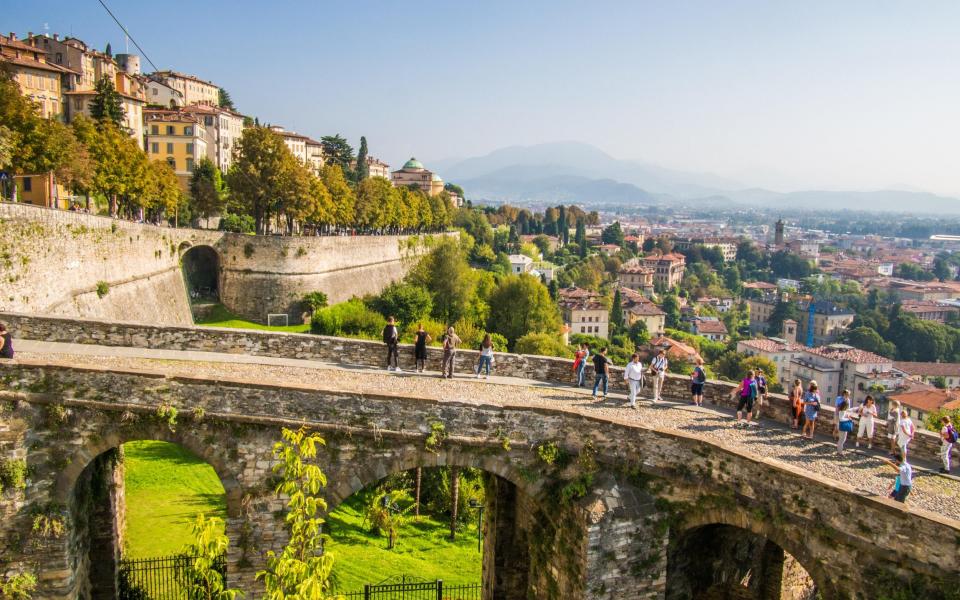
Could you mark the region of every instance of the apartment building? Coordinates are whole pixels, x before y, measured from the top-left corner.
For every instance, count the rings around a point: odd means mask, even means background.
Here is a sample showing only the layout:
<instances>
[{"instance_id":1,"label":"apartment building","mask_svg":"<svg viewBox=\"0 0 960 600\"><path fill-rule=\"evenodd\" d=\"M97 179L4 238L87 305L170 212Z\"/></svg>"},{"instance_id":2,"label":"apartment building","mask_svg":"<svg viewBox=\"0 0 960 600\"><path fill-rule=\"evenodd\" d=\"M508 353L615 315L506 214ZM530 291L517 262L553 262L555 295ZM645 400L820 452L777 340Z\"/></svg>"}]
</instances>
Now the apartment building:
<instances>
[{"instance_id":1,"label":"apartment building","mask_svg":"<svg viewBox=\"0 0 960 600\"><path fill-rule=\"evenodd\" d=\"M205 134L206 150L205 156L213 161L223 173L227 172L234 161L236 148L243 132L243 116L233 111L210 104L193 104L180 109L183 113L192 115L202 122Z\"/></svg>"},{"instance_id":2,"label":"apartment building","mask_svg":"<svg viewBox=\"0 0 960 600\"><path fill-rule=\"evenodd\" d=\"M684 255L677 253L669 253L665 254L656 254L649 256L643 258L641 264L654 270L654 282L668 289L679 285L682 280L685 270L685 259Z\"/></svg>"},{"instance_id":3,"label":"apartment building","mask_svg":"<svg viewBox=\"0 0 960 600\"><path fill-rule=\"evenodd\" d=\"M799 306L802 316L798 323L798 339L809 345L818 346L834 343L839 336L853 321L856 315L854 311L840 306L830 301L800 301Z\"/></svg>"},{"instance_id":4,"label":"apartment building","mask_svg":"<svg viewBox=\"0 0 960 600\"><path fill-rule=\"evenodd\" d=\"M172 109L145 109L146 149L149 159L166 161L176 174L183 190L187 192L192 173L197 161L202 157L207 156L207 133L202 118L195 113Z\"/></svg>"},{"instance_id":5,"label":"apartment building","mask_svg":"<svg viewBox=\"0 0 960 600\"><path fill-rule=\"evenodd\" d=\"M624 319L623 325L629 327L640 321L644 322L647 330L652 336L662 334L665 328L666 313L662 310L648 298L641 293L626 287L621 287L620 290Z\"/></svg>"},{"instance_id":6,"label":"apartment building","mask_svg":"<svg viewBox=\"0 0 960 600\"><path fill-rule=\"evenodd\" d=\"M565 324L570 328L570 333L591 335L605 339L609 337L609 311L600 301L599 294L580 288L568 288L560 290L558 304L561 310Z\"/></svg>"},{"instance_id":7,"label":"apartment building","mask_svg":"<svg viewBox=\"0 0 960 600\"><path fill-rule=\"evenodd\" d=\"M147 75L151 79L162 82L171 88L182 94L184 105L201 104L219 105L219 86L215 84L192 75L171 71L159 71Z\"/></svg>"}]
</instances>

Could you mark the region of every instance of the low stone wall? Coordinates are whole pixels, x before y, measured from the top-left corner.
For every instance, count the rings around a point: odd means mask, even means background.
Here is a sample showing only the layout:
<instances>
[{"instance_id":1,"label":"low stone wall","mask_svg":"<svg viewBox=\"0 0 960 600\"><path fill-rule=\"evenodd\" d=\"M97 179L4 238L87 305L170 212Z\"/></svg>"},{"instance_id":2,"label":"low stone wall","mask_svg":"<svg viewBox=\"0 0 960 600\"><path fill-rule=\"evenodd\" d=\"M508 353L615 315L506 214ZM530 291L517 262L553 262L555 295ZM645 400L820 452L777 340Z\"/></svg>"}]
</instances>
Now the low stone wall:
<instances>
[{"instance_id":1,"label":"low stone wall","mask_svg":"<svg viewBox=\"0 0 960 600\"><path fill-rule=\"evenodd\" d=\"M7 323L15 337L45 341L161 349L219 352L371 366L386 365L386 349L381 342L324 336L206 327L173 327L0 313L0 320ZM573 384L572 360L551 357L497 353L493 368L497 375ZM712 380L705 385L704 398L706 403L736 409L735 384ZM910 447L913 456L928 460L939 461L940 442L937 433L920 430ZM792 423L792 410L786 395L770 394L761 411L762 417L786 424ZM666 378L663 393L665 398L682 401L690 397L689 377L670 374ZM479 353L473 350L459 350L456 357L456 372L473 373ZM611 369L610 390L621 394L627 391L620 366ZM405 369L414 369L413 346L404 344L400 350L400 366ZM825 403L818 424L821 432L832 428L834 409ZM439 370L442 354L441 348L429 347L427 369ZM886 444L886 421L877 420L874 442L881 447ZM593 385L593 366L587 366L587 384ZM647 396L651 392L649 379L644 391Z\"/></svg>"}]
</instances>

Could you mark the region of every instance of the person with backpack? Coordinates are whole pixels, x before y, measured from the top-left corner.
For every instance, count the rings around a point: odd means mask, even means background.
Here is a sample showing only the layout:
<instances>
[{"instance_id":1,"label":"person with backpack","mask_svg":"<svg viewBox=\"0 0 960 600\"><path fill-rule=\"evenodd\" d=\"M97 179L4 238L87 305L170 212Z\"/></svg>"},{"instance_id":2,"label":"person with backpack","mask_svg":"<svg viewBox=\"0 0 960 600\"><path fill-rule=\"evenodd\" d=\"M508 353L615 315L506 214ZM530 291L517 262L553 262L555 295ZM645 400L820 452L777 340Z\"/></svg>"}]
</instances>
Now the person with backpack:
<instances>
[{"instance_id":1,"label":"person with backpack","mask_svg":"<svg viewBox=\"0 0 960 600\"><path fill-rule=\"evenodd\" d=\"M804 416L805 420L801 434L804 437L812 440L814 435L816 420L821 408L821 400L818 385L816 381L811 381L803 399L804 405Z\"/></svg>"},{"instance_id":2,"label":"person with backpack","mask_svg":"<svg viewBox=\"0 0 960 600\"><path fill-rule=\"evenodd\" d=\"M603 398L606 399L608 394L609 372L610 362L606 355L608 348L602 347L599 354L594 356L595 382L593 389L592 397L596 398L601 382L603 385Z\"/></svg>"},{"instance_id":3,"label":"person with backpack","mask_svg":"<svg viewBox=\"0 0 960 600\"><path fill-rule=\"evenodd\" d=\"M398 363L398 355L399 333L393 316L390 316L382 332L383 341L387 347L387 370L392 371L401 372Z\"/></svg>"},{"instance_id":4,"label":"person with backpack","mask_svg":"<svg viewBox=\"0 0 960 600\"><path fill-rule=\"evenodd\" d=\"M790 393L790 398L793 415L792 429L798 429L800 426L800 421L802 417L804 404L803 399L804 391L803 393L802 382L800 379L795 379L792 389Z\"/></svg>"},{"instance_id":5,"label":"person with backpack","mask_svg":"<svg viewBox=\"0 0 960 600\"><path fill-rule=\"evenodd\" d=\"M456 353L461 340L456 334L452 326L447 328L447 332L444 337L443 348L443 355L441 369L441 378L453 378Z\"/></svg>"},{"instance_id":6,"label":"person with backpack","mask_svg":"<svg viewBox=\"0 0 960 600\"><path fill-rule=\"evenodd\" d=\"M751 419L755 402L758 395L758 387L754 370L750 370L747 374L746 378L742 380L738 389L739 397L739 402L737 408L735 426L747 426L751 425ZM742 420L742 415L745 409L746 415L746 421Z\"/></svg>"},{"instance_id":7,"label":"person with backpack","mask_svg":"<svg viewBox=\"0 0 960 600\"><path fill-rule=\"evenodd\" d=\"M958 432L954 427L949 416L944 415L941 420L943 426L940 432L941 436L941 445L940 454L943 466L940 470L941 473L950 473L951 467L951 451L953 446L958 440Z\"/></svg>"},{"instance_id":8,"label":"person with backpack","mask_svg":"<svg viewBox=\"0 0 960 600\"><path fill-rule=\"evenodd\" d=\"M833 435L835 439L839 439L839 424L841 411L840 406L844 402L849 408L850 404L850 390L844 389L841 394L836 397L834 407L835 408L834 415Z\"/></svg>"},{"instance_id":9,"label":"person with backpack","mask_svg":"<svg viewBox=\"0 0 960 600\"><path fill-rule=\"evenodd\" d=\"M759 419L761 406L766 403L767 397L767 381L762 370L763 369L757 369L756 376L757 386L758 392L753 413L754 419Z\"/></svg>"},{"instance_id":10,"label":"person with backpack","mask_svg":"<svg viewBox=\"0 0 960 600\"><path fill-rule=\"evenodd\" d=\"M703 365L703 359L698 357L696 360L696 365L691 375L691 385L692 403L696 406L702 406L704 385L706 381L706 374Z\"/></svg>"},{"instance_id":11,"label":"person with backpack","mask_svg":"<svg viewBox=\"0 0 960 600\"><path fill-rule=\"evenodd\" d=\"M837 408L838 414L838 426L837 453L843 455L844 446L848 436L853 430L853 415L856 411L850 408L849 403L844 399Z\"/></svg>"},{"instance_id":12,"label":"person with backpack","mask_svg":"<svg viewBox=\"0 0 960 600\"><path fill-rule=\"evenodd\" d=\"M480 347L480 353L476 370L476 376L478 380L481 376L481 370L485 369L484 379L488 379L493 361L494 357L494 353L491 335L487 333L484 337Z\"/></svg>"},{"instance_id":13,"label":"person with backpack","mask_svg":"<svg viewBox=\"0 0 960 600\"><path fill-rule=\"evenodd\" d=\"M634 353L631 357L631 359L624 369L624 381L627 383L629 391L629 407L636 408L636 402L638 394L643 385L644 370L638 354Z\"/></svg>"},{"instance_id":14,"label":"person with backpack","mask_svg":"<svg viewBox=\"0 0 960 600\"><path fill-rule=\"evenodd\" d=\"M583 387L585 383L585 370L590 354L588 343L581 343L578 347L575 357L573 368L576 378L576 387Z\"/></svg>"},{"instance_id":15,"label":"person with backpack","mask_svg":"<svg viewBox=\"0 0 960 600\"><path fill-rule=\"evenodd\" d=\"M660 349L657 355L652 361L650 367L650 371L653 378L653 403L658 403L661 399L661 395L668 365L668 360L664 349Z\"/></svg>"},{"instance_id":16,"label":"person with backpack","mask_svg":"<svg viewBox=\"0 0 960 600\"><path fill-rule=\"evenodd\" d=\"M896 442L899 452L903 457L907 457L907 449L916 432L915 427L906 409L901 409L901 417L898 425L896 437Z\"/></svg>"},{"instance_id":17,"label":"person with backpack","mask_svg":"<svg viewBox=\"0 0 960 600\"><path fill-rule=\"evenodd\" d=\"M874 399L871 395L867 395L863 404L857 410L859 417L859 423L855 446L860 447L860 441L862 437L866 437L868 448L872 448L872 440L874 433L875 424L874 420L878 415L878 410Z\"/></svg>"},{"instance_id":18,"label":"person with backpack","mask_svg":"<svg viewBox=\"0 0 960 600\"><path fill-rule=\"evenodd\" d=\"M12 342L12 336L4 324L0 322L0 358L7 359L14 359L14 350Z\"/></svg>"}]
</instances>

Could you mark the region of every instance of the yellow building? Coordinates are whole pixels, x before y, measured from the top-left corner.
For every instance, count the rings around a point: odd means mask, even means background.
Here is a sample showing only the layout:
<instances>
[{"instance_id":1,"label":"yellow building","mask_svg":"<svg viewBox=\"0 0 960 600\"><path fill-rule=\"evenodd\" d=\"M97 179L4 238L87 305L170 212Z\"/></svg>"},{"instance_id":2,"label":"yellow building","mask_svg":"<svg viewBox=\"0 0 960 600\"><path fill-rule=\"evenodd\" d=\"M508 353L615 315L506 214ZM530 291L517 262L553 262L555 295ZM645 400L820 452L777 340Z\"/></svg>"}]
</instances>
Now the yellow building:
<instances>
[{"instance_id":1,"label":"yellow building","mask_svg":"<svg viewBox=\"0 0 960 600\"><path fill-rule=\"evenodd\" d=\"M146 149L149 159L165 161L172 167L177 176L183 190L187 192L194 167L199 160L207 154L206 133L202 118L198 115L177 110L148 108L144 110Z\"/></svg>"},{"instance_id":2,"label":"yellow building","mask_svg":"<svg viewBox=\"0 0 960 600\"><path fill-rule=\"evenodd\" d=\"M219 105L219 86L211 82L203 80L191 75L170 71L158 71L147 76L157 81L161 81L171 88L182 94L184 105L199 104L206 104Z\"/></svg>"},{"instance_id":3,"label":"yellow building","mask_svg":"<svg viewBox=\"0 0 960 600\"><path fill-rule=\"evenodd\" d=\"M392 173L392 181L395 187L411 186L411 185L419 187L425 194L432 196L441 193L445 187L442 179L431 171L427 170L416 158L412 158L404 164L402 168Z\"/></svg>"}]
</instances>

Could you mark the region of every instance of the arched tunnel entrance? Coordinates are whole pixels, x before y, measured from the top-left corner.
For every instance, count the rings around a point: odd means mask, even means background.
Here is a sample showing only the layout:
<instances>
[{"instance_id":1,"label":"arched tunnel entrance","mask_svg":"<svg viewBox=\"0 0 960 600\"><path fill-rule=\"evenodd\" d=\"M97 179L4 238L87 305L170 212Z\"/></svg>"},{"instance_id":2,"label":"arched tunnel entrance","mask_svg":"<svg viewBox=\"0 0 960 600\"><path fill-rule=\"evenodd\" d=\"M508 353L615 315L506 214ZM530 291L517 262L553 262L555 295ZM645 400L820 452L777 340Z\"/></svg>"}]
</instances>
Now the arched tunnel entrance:
<instances>
[{"instance_id":1,"label":"arched tunnel entrance","mask_svg":"<svg viewBox=\"0 0 960 600\"><path fill-rule=\"evenodd\" d=\"M220 257L216 250L209 246L189 246L181 245L181 263L185 282L191 303L219 302L220 296Z\"/></svg>"},{"instance_id":2,"label":"arched tunnel entrance","mask_svg":"<svg viewBox=\"0 0 960 600\"><path fill-rule=\"evenodd\" d=\"M682 532L669 543L666 600L683 600L693 598L704 600L812 600L818 598L818 590L812 578L798 560L773 541L740 527L723 524L708 524Z\"/></svg>"}]
</instances>

